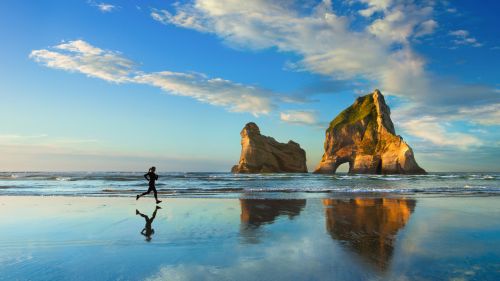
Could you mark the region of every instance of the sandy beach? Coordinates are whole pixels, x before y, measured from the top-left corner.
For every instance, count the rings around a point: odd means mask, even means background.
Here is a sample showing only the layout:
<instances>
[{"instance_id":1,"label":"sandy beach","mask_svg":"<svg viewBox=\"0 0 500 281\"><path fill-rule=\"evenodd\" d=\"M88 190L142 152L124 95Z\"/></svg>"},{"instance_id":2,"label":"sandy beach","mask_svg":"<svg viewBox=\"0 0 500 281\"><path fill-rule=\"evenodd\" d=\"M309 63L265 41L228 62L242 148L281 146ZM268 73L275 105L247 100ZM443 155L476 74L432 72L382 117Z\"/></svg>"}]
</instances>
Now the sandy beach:
<instances>
[{"instance_id":1,"label":"sandy beach","mask_svg":"<svg viewBox=\"0 0 500 281\"><path fill-rule=\"evenodd\" d=\"M500 1L406 0L195 0L156 1L52 0L38 1L0 0L0 101L0 269L0 281L121 281L125 280L224 281L500 281Z\"/></svg>"},{"instance_id":2,"label":"sandy beach","mask_svg":"<svg viewBox=\"0 0 500 281\"><path fill-rule=\"evenodd\" d=\"M465 196L443 197L435 196L335 197L324 199L205 199L181 198L165 199L154 216L155 206L152 198L142 198L138 202L131 198L104 197L0 196L0 280L497 280L500 275L500 210L497 196Z\"/></svg>"}]
</instances>

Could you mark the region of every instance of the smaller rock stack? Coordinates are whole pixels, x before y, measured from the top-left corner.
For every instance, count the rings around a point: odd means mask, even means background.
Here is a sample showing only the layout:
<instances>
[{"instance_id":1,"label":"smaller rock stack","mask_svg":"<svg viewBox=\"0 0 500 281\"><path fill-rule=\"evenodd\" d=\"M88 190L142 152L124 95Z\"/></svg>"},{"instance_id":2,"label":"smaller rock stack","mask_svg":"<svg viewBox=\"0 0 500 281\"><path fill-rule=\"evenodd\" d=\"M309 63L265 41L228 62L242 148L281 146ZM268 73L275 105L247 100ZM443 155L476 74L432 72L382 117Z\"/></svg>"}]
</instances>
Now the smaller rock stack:
<instances>
[{"instance_id":1,"label":"smaller rock stack","mask_svg":"<svg viewBox=\"0 0 500 281\"><path fill-rule=\"evenodd\" d=\"M231 173L307 173L306 158L306 154L299 144L290 140L288 143L279 143L274 138L266 136L260 134L260 129L255 123L251 122L245 125L240 134L242 149L240 159L238 165L232 166Z\"/></svg>"}]
</instances>

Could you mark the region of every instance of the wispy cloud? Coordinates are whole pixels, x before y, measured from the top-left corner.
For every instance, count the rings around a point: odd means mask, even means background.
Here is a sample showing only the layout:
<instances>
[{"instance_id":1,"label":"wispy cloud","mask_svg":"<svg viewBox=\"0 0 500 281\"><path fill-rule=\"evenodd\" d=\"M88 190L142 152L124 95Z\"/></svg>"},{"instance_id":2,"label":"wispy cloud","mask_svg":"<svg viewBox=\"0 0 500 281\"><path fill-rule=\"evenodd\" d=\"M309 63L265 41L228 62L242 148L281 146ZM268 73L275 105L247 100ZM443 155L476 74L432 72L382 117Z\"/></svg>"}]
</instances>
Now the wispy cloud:
<instances>
[{"instance_id":1,"label":"wispy cloud","mask_svg":"<svg viewBox=\"0 0 500 281\"><path fill-rule=\"evenodd\" d=\"M210 31L206 28L205 28L203 23L198 20L195 16L190 15L188 11L179 10L177 14L173 15L166 10L152 9L151 13L151 17L156 20L164 24L174 23L175 22L176 24L184 27L193 29L204 32Z\"/></svg>"},{"instance_id":2,"label":"wispy cloud","mask_svg":"<svg viewBox=\"0 0 500 281\"><path fill-rule=\"evenodd\" d=\"M82 40L75 40L60 44L48 49L33 50L29 56L33 60L51 68L61 69L72 72L79 72L91 77L99 78L111 82L119 83L130 82L131 76L134 72L134 63L122 56L117 52L97 48Z\"/></svg>"},{"instance_id":3,"label":"wispy cloud","mask_svg":"<svg viewBox=\"0 0 500 281\"><path fill-rule=\"evenodd\" d=\"M481 47L484 45L475 38L470 36L470 35L469 31L465 30L453 30L455 31L450 31L449 34L450 35L454 37L453 43L456 45L466 45L474 47Z\"/></svg>"},{"instance_id":4,"label":"wispy cloud","mask_svg":"<svg viewBox=\"0 0 500 281\"><path fill-rule=\"evenodd\" d=\"M442 146L451 146L465 149L469 147L483 145L480 139L473 135L460 132L454 132L446 129L446 124L437 118L432 116L425 116L418 119L413 119L400 123L402 129L411 135L429 142L435 145Z\"/></svg>"},{"instance_id":5,"label":"wispy cloud","mask_svg":"<svg viewBox=\"0 0 500 281\"><path fill-rule=\"evenodd\" d=\"M115 6L111 4L104 3L101 3L97 4L97 6L98 7L100 11L105 12L111 12L116 9L116 6Z\"/></svg>"},{"instance_id":6,"label":"wispy cloud","mask_svg":"<svg viewBox=\"0 0 500 281\"><path fill-rule=\"evenodd\" d=\"M459 109L458 113L468 118L473 122L482 125L490 126L493 125L500 126L500 104L490 104L478 106L470 107L464 107Z\"/></svg>"},{"instance_id":7,"label":"wispy cloud","mask_svg":"<svg viewBox=\"0 0 500 281\"><path fill-rule=\"evenodd\" d=\"M374 15L375 13L380 12L386 11L389 7L392 2L392 0L359 0L356 2L360 2L363 3L367 5L367 8L362 9L358 11L359 14L365 17L370 17ZM355 2L357 1L352 1Z\"/></svg>"},{"instance_id":8,"label":"wispy cloud","mask_svg":"<svg viewBox=\"0 0 500 281\"><path fill-rule=\"evenodd\" d=\"M438 23L434 20L430 19L421 23L418 27L418 29L415 35L416 38L421 37L427 35L433 34L438 26Z\"/></svg>"},{"instance_id":9,"label":"wispy cloud","mask_svg":"<svg viewBox=\"0 0 500 281\"><path fill-rule=\"evenodd\" d=\"M250 112L256 116L270 113L274 107L271 98L274 94L272 92L257 88L258 87L244 85L219 78L209 78L205 75L198 73L182 73L176 72L165 71L140 75L134 77L134 82L149 84L158 87L171 94L191 97L199 101L227 108L231 111L236 112Z\"/></svg>"},{"instance_id":10,"label":"wispy cloud","mask_svg":"<svg viewBox=\"0 0 500 281\"><path fill-rule=\"evenodd\" d=\"M118 6L108 3L101 2L97 2L92 0L88 0L87 3L92 6L98 8L101 12L105 13L109 13L114 11L119 8Z\"/></svg>"},{"instance_id":11,"label":"wispy cloud","mask_svg":"<svg viewBox=\"0 0 500 281\"><path fill-rule=\"evenodd\" d=\"M281 120L288 123L295 124L306 124L310 125L317 124L317 114L315 111L307 110L287 110L289 111L280 112L280 120Z\"/></svg>"},{"instance_id":12,"label":"wispy cloud","mask_svg":"<svg viewBox=\"0 0 500 281\"><path fill-rule=\"evenodd\" d=\"M221 106L233 112L248 112L256 116L269 113L276 107L274 99L283 100L281 96L268 90L262 89L256 86L245 85L220 78L212 78L200 73L185 73L168 71L145 73L138 70L135 63L124 57L119 52L101 49L81 40L76 40L63 43L47 49L33 50L28 56L35 61L50 68L60 69L71 72L77 72L93 77L116 83L135 83L146 84L161 88L168 93L192 98L202 102L217 106Z\"/></svg>"}]
</instances>

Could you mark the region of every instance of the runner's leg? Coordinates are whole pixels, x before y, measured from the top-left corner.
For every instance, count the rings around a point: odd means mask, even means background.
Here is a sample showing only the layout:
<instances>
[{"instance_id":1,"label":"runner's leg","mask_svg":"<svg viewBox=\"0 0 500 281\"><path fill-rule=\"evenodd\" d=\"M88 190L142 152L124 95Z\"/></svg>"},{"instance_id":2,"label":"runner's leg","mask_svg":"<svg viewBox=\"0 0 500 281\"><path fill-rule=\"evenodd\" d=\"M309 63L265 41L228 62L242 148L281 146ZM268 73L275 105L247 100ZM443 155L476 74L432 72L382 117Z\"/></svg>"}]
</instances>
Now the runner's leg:
<instances>
[{"instance_id":1,"label":"runner's leg","mask_svg":"<svg viewBox=\"0 0 500 281\"><path fill-rule=\"evenodd\" d=\"M152 187L150 186L147 191L137 196L137 200L140 196L141 197L148 194L152 191Z\"/></svg>"},{"instance_id":2,"label":"runner's leg","mask_svg":"<svg viewBox=\"0 0 500 281\"><path fill-rule=\"evenodd\" d=\"M154 196L156 200L157 202L158 200L157 195L157 191L155 187L153 189Z\"/></svg>"}]
</instances>

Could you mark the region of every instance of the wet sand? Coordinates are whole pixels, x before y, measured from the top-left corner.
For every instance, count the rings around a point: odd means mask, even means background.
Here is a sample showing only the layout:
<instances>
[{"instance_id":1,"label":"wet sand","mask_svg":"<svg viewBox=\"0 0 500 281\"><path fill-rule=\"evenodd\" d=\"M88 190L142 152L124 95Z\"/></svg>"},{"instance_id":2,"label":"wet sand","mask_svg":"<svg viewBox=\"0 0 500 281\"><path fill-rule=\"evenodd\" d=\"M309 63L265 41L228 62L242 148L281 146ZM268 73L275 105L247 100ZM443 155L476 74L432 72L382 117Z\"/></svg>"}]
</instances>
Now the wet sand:
<instances>
[{"instance_id":1,"label":"wet sand","mask_svg":"<svg viewBox=\"0 0 500 281\"><path fill-rule=\"evenodd\" d=\"M325 199L194 199L184 198L165 199L156 213L153 198L142 198L138 201L132 198L102 197L58 197L0 196L0 280L500 280L500 196L413 197L333 197Z\"/></svg>"}]
</instances>

